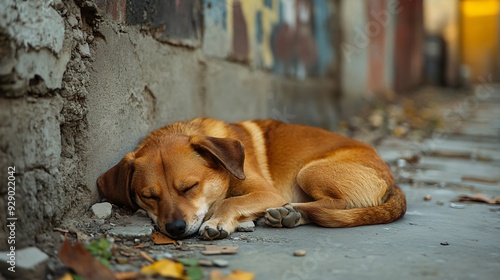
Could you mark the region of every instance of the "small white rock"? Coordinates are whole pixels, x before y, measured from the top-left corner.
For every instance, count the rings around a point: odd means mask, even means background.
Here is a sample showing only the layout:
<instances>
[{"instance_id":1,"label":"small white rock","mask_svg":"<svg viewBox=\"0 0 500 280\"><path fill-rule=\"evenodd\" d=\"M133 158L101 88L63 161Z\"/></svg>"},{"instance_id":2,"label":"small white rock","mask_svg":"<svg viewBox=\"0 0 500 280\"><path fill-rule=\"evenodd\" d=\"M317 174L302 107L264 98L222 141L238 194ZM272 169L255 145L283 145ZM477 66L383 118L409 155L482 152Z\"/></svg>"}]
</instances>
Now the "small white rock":
<instances>
[{"instance_id":1,"label":"small white rock","mask_svg":"<svg viewBox=\"0 0 500 280\"><path fill-rule=\"evenodd\" d=\"M10 256L11 252L0 252L0 270L8 280L9 279L17 278L18 279L42 279L45 275L49 258L47 254L35 247L27 247L29 248L20 249L14 252L14 256ZM15 265L15 272L12 272L7 269L12 266L12 264ZM8 262L15 261L11 264Z\"/></svg>"},{"instance_id":2,"label":"small white rock","mask_svg":"<svg viewBox=\"0 0 500 280\"><path fill-rule=\"evenodd\" d=\"M88 43L84 43L79 45L79 51L82 57L89 57L91 56L90 49Z\"/></svg>"},{"instance_id":3,"label":"small white rock","mask_svg":"<svg viewBox=\"0 0 500 280\"><path fill-rule=\"evenodd\" d=\"M105 202L101 203L97 203L92 206L92 210L94 215L99 219L106 219L109 217L110 217L112 210L112 205L108 202Z\"/></svg>"},{"instance_id":4,"label":"small white rock","mask_svg":"<svg viewBox=\"0 0 500 280\"><path fill-rule=\"evenodd\" d=\"M293 252L293 255L296 256L304 256L306 255L306 251L304 250L297 250Z\"/></svg>"},{"instance_id":5,"label":"small white rock","mask_svg":"<svg viewBox=\"0 0 500 280\"><path fill-rule=\"evenodd\" d=\"M248 221L239 224L236 230L239 232L253 232L255 229L255 225L253 221Z\"/></svg>"},{"instance_id":6,"label":"small white rock","mask_svg":"<svg viewBox=\"0 0 500 280\"><path fill-rule=\"evenodd\" d=\"M230 264L229 263L227 260L221 259L216 259L212 260L212 262L215 266L220 267L226 267Z\"/></svg>"},{"instance_id":7,"label":"small white rock","mask_svg":"<svg viewBox=\"0 0 500 280\"><path fill-rule=\"evenodd\" d=\"M71 27L75 27L78 23L78 19L72 14L71 13L68 17L68 23L69 23Z\"/></svg>"}]
</instances>

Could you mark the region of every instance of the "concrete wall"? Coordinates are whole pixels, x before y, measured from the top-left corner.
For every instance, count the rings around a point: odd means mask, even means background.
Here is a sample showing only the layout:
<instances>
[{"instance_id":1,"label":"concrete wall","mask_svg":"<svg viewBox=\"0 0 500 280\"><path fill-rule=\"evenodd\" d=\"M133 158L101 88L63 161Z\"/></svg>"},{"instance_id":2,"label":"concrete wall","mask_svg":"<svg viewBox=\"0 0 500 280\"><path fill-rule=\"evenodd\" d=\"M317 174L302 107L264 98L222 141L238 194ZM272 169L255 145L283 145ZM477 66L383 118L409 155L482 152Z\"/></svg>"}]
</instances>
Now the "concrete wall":
<instances>
[{"instance_id":1,"label":"concrete wall","mask_svg":"<svg viewBox=\"0 0 500 280\"><path fill-rule=\"evenodd\" d=\"M221 17L214 15L216 1L131 1L119 0L79 1L67 0L21 1L5 0L0 5L0 42L2 51L0 57L0 181L7 182L7 166L16 166L16 190L17 244L18 248L35 243L35 238L57 226L69 224L98 199L95 183L96 178L114 164L149 132L171 122L201 116L217 117L228 121L272 117L283 121L316 125L328 128L336 127L338 108L337 83L333 75L337 70L334 43L329 36L331 3L327 1L263 1L261 6L249 1L229 1L220 9ZM6 249L5 236L7 186L0 183L0 250ZM292 45L307 37L306 46L292 48L284 55L278 44Z\"/></svg>"},{"instance_id":2,"label":"concrete wall","mask_svg":"<svg viewBox=\"0 0 500 280\"><path fill-rule=\"evenodd\" d=\"M394 79L395 26L400 9L398 0L342 0L340 6L341 30L342 38L340 42L341 72L340 70L341 90L343 94L341 110L343 115L347 116L358 110L360 102L372 99L385 92L393 89Z\"/></svg>"}]
</instances>

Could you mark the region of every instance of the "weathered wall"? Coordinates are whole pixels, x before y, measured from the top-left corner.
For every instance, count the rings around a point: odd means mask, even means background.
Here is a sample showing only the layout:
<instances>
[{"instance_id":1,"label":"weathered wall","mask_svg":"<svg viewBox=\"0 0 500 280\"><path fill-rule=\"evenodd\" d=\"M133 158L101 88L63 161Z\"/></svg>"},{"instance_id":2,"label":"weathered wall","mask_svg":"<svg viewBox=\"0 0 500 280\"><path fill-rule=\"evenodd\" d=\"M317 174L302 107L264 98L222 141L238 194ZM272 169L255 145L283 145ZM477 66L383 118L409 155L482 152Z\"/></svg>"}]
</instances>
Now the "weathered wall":
<instances>
[{"instance_id":1,"label":"weathered wall","mask_svg":"<svg viewBox=\"0 0 500 280\"><path fill-rule=\"evenodd\" d=\"M272 117L283 121L312 124L334 129L337 119L337 94L335 48L330 34L332 2L319 0L271 1L136 1L114 0L85 1L75 0L16 1L8 0L0 4L0 43L4 51L0 52L0 180L6 182L7 166L16 166L16 214L18 218L17 239L19 247L35 243L34 237L64 223L68 223L98 199L95 183L96 177L116 163L124 153L130 150L149 132L170 122L201 116L217 117L228 121ZM5 249L6 194L6 183L0 185L0 249Z\"/></svg>"},{"instance_id":2,"label":"weathered wall","mask_svg":"<svg viewBox=\"0 0 500 280\"><path fill-rule=\"evenodd\" d=\"M6 236L5 227L7 211L7 166L16 166L16 180L15 211L8 217L16 217L16 247L19 248L33 242L36 235L51 228L58 223L67 211L78 204L79 199L93 192L93 186L83 185L82 159L85 155L82 144L87 140L85 132L86 126L84 119L86 111L85 99L87 94L89 58L88 45L85 40L86 36L81 24L80 8L72 2L50 1L17 1L7 0L2 2L0 9L0 120L0 228L0 249L6 248L7 243L3 241ZM79 209L86 209L82 204Z\"/></svg>"},{"instance_id":3,"label":"weathered wall","mask_svg":"<svg viewBox=\"0 0 500 280\"><path fill-rule=\"evenodd\" d=\"M342 0L341 5L341 19L342 39L340 45L342 71L340 73L343 96L342 101L342 113L348 116L360 108L359 104L364 100L369 100L380 94L392 89L394 82L395 29L398 15L402 11L398 0L394 0Z\"/></svg>"}]
</instances>

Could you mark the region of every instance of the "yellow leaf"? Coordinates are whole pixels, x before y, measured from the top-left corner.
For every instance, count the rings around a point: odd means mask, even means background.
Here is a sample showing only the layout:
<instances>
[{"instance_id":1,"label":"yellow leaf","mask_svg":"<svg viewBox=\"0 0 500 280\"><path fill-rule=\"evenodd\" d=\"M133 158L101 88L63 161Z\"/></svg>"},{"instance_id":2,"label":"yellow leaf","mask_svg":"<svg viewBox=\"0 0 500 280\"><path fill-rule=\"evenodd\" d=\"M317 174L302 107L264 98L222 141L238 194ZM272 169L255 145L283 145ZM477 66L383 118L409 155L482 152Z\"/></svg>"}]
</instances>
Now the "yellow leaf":
<instances>
[{"instance_id":1,"label":"yellow leaf","mask_svg":"<svg viewBox=\"0 0 500 280\"><path fill-rule=\"evenodd\" d=\"M218 270L212 270L210 274L210 279L213 280L253 280L255 276L253 273L245 272L246 271L236 270L232 271L229 275L225 275L225 276Z\"/></svg>"},{"instance_id":2,"label":"yellow leaf","mask_svg":"<svg viewBox=\"0 0 500 280\"><path fill-rule=\"evenodd\" d=\"M253 273L251 273L239 270L235 270L230 274L229 273L228 278L232 280L253 280L255 276Z\"/></svg>"},{"instance_id":3,"label":"yellow leaf","mask_svg":"<svg viewBox=\"0 0 500 280\"><path fill-rule=\"evenodd\" d=\"M148 275L160 275L164 277L170 277L180 279L187 279L183 273L183 264L175 262L171 260L167 259L163 259L141 269L141 273Z\"/></svg>"},{"instance_id":4,"label":"yellow leaf","mask_svg":"<svg viewBox=\"0 0 500 280\"><path fill-rule=\"evenodd\" d=\"M71 273L65 273L64 275L59 278L59 280L73 280L73 275L72 277Z\"/></svg>"}]
</instances>

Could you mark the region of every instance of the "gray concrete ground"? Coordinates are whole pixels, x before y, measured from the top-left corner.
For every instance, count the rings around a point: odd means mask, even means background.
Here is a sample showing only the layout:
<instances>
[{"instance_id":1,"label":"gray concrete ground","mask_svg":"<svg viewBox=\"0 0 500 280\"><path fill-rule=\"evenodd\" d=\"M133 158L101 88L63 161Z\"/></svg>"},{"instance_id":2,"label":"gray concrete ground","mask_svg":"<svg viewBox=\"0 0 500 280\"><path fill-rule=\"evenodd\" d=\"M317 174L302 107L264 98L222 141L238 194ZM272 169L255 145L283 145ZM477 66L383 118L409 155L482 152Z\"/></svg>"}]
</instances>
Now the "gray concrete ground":
<instances>
[{"instance_id":1,"label":"gray concrete ground","mask_svg":"<svg viewBox=\"0 0 500 280\"><path fill-rule=\"evenodd\" d=\"M398 183L407 195L408 210L403 218L391 224L337 229L325 228L309 225L291 229L279 229L257 226L253 232L235 232L228 239L209 242L193 238L181 241L180 245L153 245L149 238L152 231L151 221L140 211L134 214L129 211L114 207L110 216L107 207L100 219L88 212L71 226L63 225L52 233L36 236L41 249L51 257L46 271L48 279L59 279L62 266L57 256L61 240L59 232L68 231L67 236L82 242L104 236L114 236L115 252L111 262L113 271L137 271L148 263L139 252L144 252L155 259L170 258L191 258L201 260L226 260L229 265L222 267L203 267L204 279L208 279L211 270L218 269L227 274L236 269L254 273L256 279L453 279L497 279L500 274L500 204L452 201L460 195L484 194L488 198L495 197L500 198L500 87L482 86L471 93L457 95L447 99L436 98L439 102L437 113L443 121L423 139L413 141L411 137L396 138L389 133L367 131L354 137L362 139L371 139L384 160L390 164ZM236 255L203 255L201 245L239 245ZM294 256L295 250L305 250L306 256ZM42 271L37 266L26 270Z\"/></svg>"},{"instance_id":2,"label":"gray concrete ground","mask_svg":"<svg viewBox=\"0 0 500 280\"><path fill-rule=\"evenodd\" d=\"M483 193L488 197L500 197L500 93L498 89L487 94L477 91L472 95L458 98L442 107L445 122L443 128L421 143L391 138L383 139L377 146L379 153L393 168L396 177L407 196L408 210L403 218L391 224L341 229L331 229L312 226L304 226L293 229L278 229L258 227L254 233L234 233L231 240L218 242L222 244L236 244L240 246L238 254L225 257L230 261L230 269L242 269L256 273L256 279L498 279L500 272L500 204L492 205L482 203L450 202L461 194ZM306 257L293 257L293 251L302 248L307 251Z\"/></svg>"},{"instance_id":3,"label":"gray concrete ground","mask_svg":"<svg viewBox=\"0 0 500 280\"><path fill-rule=\"evenodd\" d=\"M488 205L484 203L451 202L461 194L483 193L488 197L500 197L500 89L482 86L472 93L445 99L438 110L444 122L423 141L415 141L385 136L378 140L376 146L380 154L391 166L399 184L407 195L408 211L403 218L391 224L339 229L322 228L313 225L303 226L293 229L279 229L257 226L254 232L235 232L229 239L211 242L201 241L195 238L183 241L184 245L175 249L173 245L153 246L143 249L153 256L187 257L201 259L223 259L229 262L228 267L220 268L225 274L236 269L255 273L256 279L463 279L497 279L500 274L500 204ZM189 244L239 245L238 254L228 255L205 256ZM306 255L302 257L292 256L295 250L306 250ZM129 264L122 267L115 265L115 269L131 269ZM204 268L206 275L214 268Z\"/></svg>"}]
</instances>

